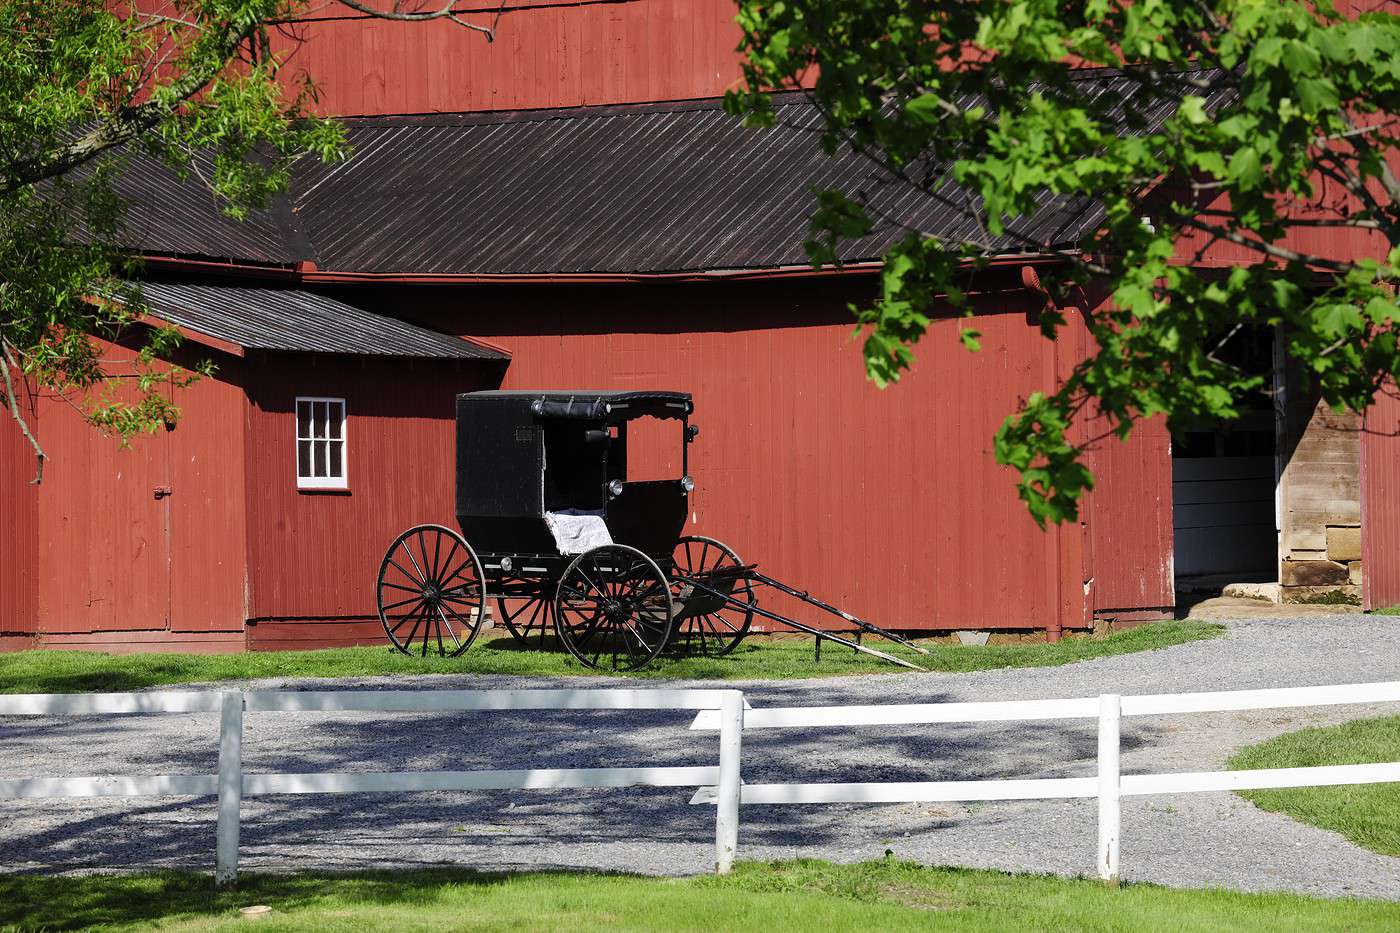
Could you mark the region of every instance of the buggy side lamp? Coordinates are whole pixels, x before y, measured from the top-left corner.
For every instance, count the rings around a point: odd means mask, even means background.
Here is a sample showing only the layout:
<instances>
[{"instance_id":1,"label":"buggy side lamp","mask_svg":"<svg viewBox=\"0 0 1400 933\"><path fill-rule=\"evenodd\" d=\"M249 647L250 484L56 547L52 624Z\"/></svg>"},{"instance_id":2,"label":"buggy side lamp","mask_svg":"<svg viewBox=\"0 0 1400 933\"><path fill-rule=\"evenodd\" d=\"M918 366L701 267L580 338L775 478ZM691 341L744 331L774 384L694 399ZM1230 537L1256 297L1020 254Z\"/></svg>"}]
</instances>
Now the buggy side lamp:
<instances>
[{"instance_id":1,"label":"buggy side lamp","mask_svg":"<svg viewBox=\"0 0 1400 933\"><path fill-rule=\"evenodd\" d=\"M680 479L680 484L684 492L688 494L692 492L695 486L693 479L689 475L685 475Z\"/></svg>"},{"instance_id":2,"label":"buggy side lamp","mask_svg":"<svg viewBox=\"0 0 1400 933\"><path fill-rule=\"evenodd\" d=\"M685 439L687 443L694 442L695 438L699 435L700 431L699 427L696 425L687 425L685 432Z\"/></svg>"},{"instance_id":3,"label":"buggy side lamp","mask_svg":"<svg viewBox=\"0 0 1400 933\"><path fill-rule=\"evenodd\" d=\"M620 496L624 489L624 485L622 479L612 479L608 484L608 490L612 497L616 497Z\"/></svg>"}]
</instances>

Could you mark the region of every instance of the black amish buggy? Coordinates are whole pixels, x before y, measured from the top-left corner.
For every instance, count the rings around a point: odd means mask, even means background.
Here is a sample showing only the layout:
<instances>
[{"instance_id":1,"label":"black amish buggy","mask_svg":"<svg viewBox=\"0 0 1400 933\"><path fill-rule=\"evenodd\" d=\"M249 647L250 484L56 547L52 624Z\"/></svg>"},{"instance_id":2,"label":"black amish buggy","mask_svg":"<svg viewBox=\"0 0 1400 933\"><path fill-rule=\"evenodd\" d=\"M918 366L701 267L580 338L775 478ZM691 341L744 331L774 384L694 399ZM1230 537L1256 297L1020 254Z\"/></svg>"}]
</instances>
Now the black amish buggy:
<instances>
[{"instance_id":1,"label":"black amish buggy","mask_svg":"<svg viewBox=\"0 0 1400 933\"><path fill-rule=\"evenodd\" d=\"M727 655L747 636L756 615L910 668L918 666L759 607L755 589L771 587L842 618L856 630L881 635L922 652L921 648L763 574L718 540L683 533L689 510L689 449L700 431L689 420L694 407L689 393L656 391L483 391L456 396L456 510L461 533L441 525L419 525L401 534L387 550L378 575L377 602L380 619L393 646L406 654L457 656L467 650L481 628L488 598L496 599L496 618L519 642L543 646L551 630L569 653L586 667L626 671L643 667L669 646L709 656ZM628 425L643 417L677 422L681 476L671 479L637 481L628 478Z\"/></svg>"}]
</instances>

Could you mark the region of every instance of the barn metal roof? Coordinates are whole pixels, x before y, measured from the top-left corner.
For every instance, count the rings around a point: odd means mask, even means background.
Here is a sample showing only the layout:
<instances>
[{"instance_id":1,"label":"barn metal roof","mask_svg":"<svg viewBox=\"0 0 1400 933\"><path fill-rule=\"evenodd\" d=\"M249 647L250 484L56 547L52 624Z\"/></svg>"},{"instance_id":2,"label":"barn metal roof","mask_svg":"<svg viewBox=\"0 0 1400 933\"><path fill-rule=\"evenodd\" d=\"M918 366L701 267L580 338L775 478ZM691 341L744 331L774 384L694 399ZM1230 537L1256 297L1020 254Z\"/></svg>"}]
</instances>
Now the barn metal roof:
<instances>
[{"instance_id":1,"label":"barn metal roof","mask_svg":"<svg viewBox=\"0 0 1400 933\"><path fill-rule=\"evenodd\" d=\"M139 290L152 314L169 323L249 349L401 357L506 360L510 355L497 348L447 335L363 310L347 303L305 291L254 286L143 282Z\"/></svg>"},{"instance_id":2,"label":"barn metal roof","mask_svg":"<svg viewBox=\"0 0 1400 933\"><path fill-rule=\"evenodd\" d=\"M889 179L878 166L846 148L829 158L817 144L822 118L810 102L800 95L778 98L774 128L746 128L715 101L469 115L345 120L353 156L333 167L308 158L297 165L291 195L242 225L220 215L202 186L181 183L164 167L141 161L124 181L134 205L133 245L147 252L284 264L310 259L322 270L360 273L478 275L642 274L774 268L808 264L803 248L818 187L868 195L879 214L942 237L977 236L975 222L960 215L964 196L954 184L942 189L943 203ZM1044 194L1040 211L991 244L994 253L1025 253L1076 246L1101 223L1101 212L1091 200ZM888 224L864 238L840 244L847 262L875 260L905 233L898 224ZM1080 82L1119 106L1141 94L1141 84L1118 73L1085 71ZM1149 130L1175 109L1170 98L1139 102Z\"/></svg>"}]
</instances>

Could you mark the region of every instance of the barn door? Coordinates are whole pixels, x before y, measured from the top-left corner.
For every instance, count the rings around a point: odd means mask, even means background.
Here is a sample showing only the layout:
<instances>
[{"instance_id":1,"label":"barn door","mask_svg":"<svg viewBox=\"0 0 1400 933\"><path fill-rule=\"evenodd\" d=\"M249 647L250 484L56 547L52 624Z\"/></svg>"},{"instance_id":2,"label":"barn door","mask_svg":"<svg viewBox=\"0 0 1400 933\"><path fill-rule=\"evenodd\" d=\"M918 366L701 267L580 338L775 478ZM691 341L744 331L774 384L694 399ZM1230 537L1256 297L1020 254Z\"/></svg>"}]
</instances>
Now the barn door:
<instances>
[{"instance_id":1,"label":"barn door","mask_svg":"<svg viewBox=\"0 0 1400 933\"><path fill-rule=\"evenodd\" d=\"M168 441L163 432L135 437L125 449L87 424L80 413L66 400L50 396L41 399L40 439L50 456L43 484L39 488L39 631L46 634L168 630L170 618L170 515Z\"/></svg>"},{"instance_id":2,"label":"barn door","mask_svg":"<svg viewBox=\"0 0 1400 933\"><path fill-rule=\"evenodd\" d=\"M176 632L243 631L245 617L246 528L243 465L244 452L243 393L239 387L216 376L201 379L175 393L175 400L182 412L179 422L165 435L169 453L170 488L169 511L170 532L169 601L170 628Z\"/></svg>"}]
</instances>

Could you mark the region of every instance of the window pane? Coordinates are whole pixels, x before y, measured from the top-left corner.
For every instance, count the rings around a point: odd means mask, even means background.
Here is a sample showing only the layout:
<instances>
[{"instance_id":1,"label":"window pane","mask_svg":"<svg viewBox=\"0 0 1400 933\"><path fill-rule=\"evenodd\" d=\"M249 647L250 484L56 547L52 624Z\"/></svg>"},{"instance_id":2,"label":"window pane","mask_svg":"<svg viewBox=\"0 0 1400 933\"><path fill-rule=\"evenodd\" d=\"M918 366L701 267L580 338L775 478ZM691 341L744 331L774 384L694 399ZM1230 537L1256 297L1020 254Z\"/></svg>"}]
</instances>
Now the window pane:
<instances>
[{"instance_id":1,"label":"window pane","mask_svg":"<svg viewBox=\"0 0 1400 933\"><path fill-rule=\"evenodd\" d=\"M298 477L309 477L311 474L312 442L308 441L298 441Z\"/></svg>"},{"instance_id":2,"label":"window pane","mask_svg":"<svg viewBox=\"0 0 1400 933\"><path fill-rule=\"evenodd\" d=\"M344 476L344 473L342 464L343 442L332 441L328 443L329 465L329 476L338 478Z\"/></svg>"},{"instance_id":3,"label":"window pane","mask_svg":"<svg viewBox=\"0 0 1400 933\"><path fill-rule=\"evenodd\" d=\"M344 416L344 403L330 403L330 407L329 437L333 439L340 439L342 436L342 428Z\"/></svg>"},{"instance_id":4,"label":"window pane","mask_svg":"<svg viewBox=\"0 0 1400 933\"><path fill-rule=\"evenodd\" d=\"M326 446L325 442L317 442L313 444L314 460L314 470L313 475L317 477L326 477Z\"/></svg>"},{"instance_id":5,"label":"window pane","mask_svg":"<svg viewBox=\"0 0 1400 933\"><path fill-rule=\"evenodd\" d=\"M311 403L307 402L299 402L297 405L298 419L297 430L299 438L303 438L310 437L311 423Z\"/></svg>"},{"instance_id":6,"label":"window pane","mask_svg":"<svg viewBox=\"0 0 1400 933\"><path fill-rule=\"evenodd\" d=\"M329 403L323 402L318 402L314 404L314 432L313 436L319 439L327 437L327 418L329 407Z\"/></svg>"}]
</instances>

